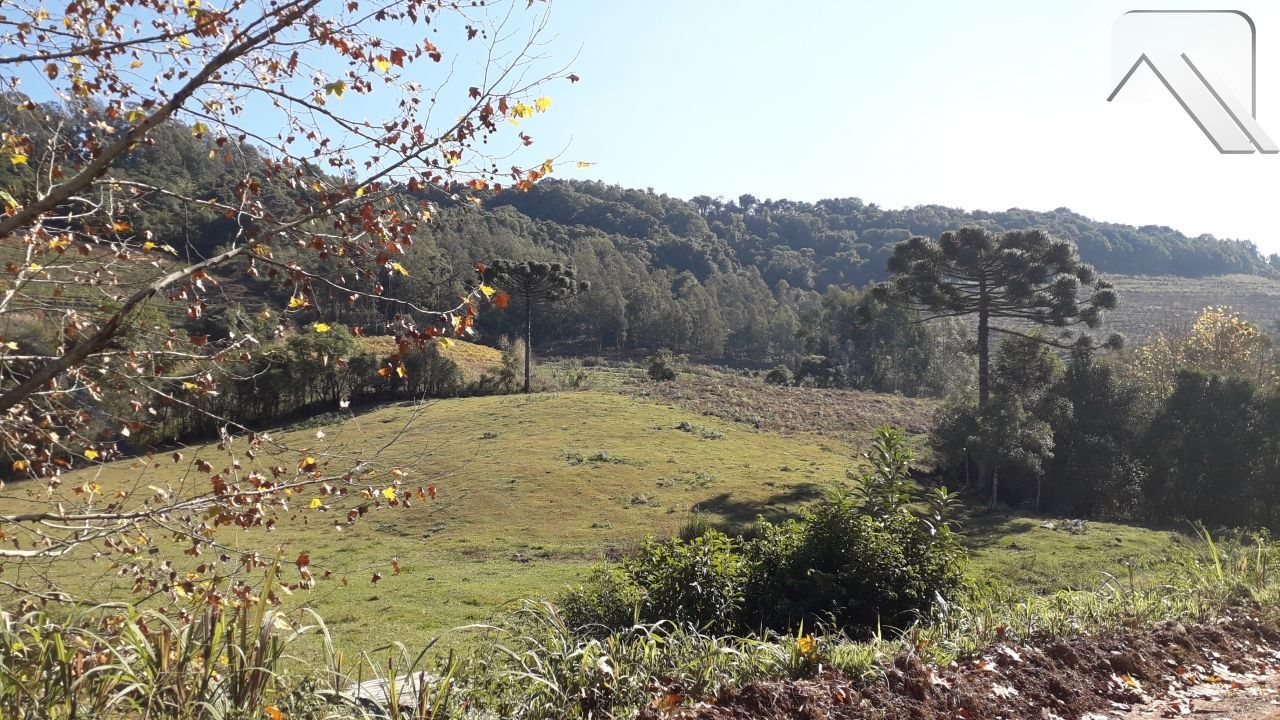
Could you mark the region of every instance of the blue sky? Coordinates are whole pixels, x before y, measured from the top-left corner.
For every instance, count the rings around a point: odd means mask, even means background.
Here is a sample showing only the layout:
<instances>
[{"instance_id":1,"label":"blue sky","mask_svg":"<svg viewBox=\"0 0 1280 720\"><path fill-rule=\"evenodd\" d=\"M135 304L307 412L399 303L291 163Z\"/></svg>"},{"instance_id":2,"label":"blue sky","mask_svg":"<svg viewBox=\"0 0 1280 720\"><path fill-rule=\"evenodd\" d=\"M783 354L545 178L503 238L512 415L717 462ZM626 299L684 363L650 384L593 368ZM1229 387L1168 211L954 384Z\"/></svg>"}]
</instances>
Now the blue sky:
<instances>
[{"instance_id":1,"label":"blue sky","mask_svg":"<svg viewBox=\"0 0 1280 720\"><path fill-rule=\"evenodd\" d=\"M1163 2L1153 6L1100 0L763 2L555 0L552 25L557 56L581 52L573 66L584 80L573 87L553 87L554 111L529 125L543 151L568 145L566 157L597 162L592 168L565 174L654 189L677 196L752 194L808 200L852 195L890 207L934 203L981 209L1070 207L1093 217L1120 222L1170 225L1186 233L1251 238L1267 251L1280 252L1273 197L1280 188L1280 155L1221 156L1153 76L1136 76L1120 102L1105 102L1112 88L1111 31L1117 19L1130 8L1216 8L1215 2ZM1259 122L1280 138L1280 9L1262 2L1227 5L1250 13L1258 27Z\"/></svg>"}]
</instances>

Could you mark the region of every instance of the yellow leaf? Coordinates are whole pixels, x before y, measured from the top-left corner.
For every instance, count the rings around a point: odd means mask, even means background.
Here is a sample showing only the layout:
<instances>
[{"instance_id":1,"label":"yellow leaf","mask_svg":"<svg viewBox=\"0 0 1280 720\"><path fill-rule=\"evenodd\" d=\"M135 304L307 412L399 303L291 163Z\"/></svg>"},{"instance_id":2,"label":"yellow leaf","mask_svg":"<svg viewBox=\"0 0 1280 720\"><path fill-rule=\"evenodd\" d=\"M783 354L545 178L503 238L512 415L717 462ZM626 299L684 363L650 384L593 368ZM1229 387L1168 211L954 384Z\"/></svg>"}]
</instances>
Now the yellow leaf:
<instances>
[{"instance_id":1,"label":"yellow leaf","mask_svg":"<svg viewBox=\"0 0 1280 720\"><path fill-rule=\"evenodd\" d=\"M526 118L531 117L533 113L533 109L529 106L519 101L512 109L511 114L513 117L520 118Z\"/></svg>"},{"instance_id":2,"label":"yellow leaf","mask_svg":"<svg viewBox=\"0 0 1280 720\"><path fill-rule=\"evenodd\" d=\"M486 298L490 298L495 294L496 290L490 286L485 284L481 284L478 289L484 294Z\"/></svg>"},{"instance_id":3,"label":"yellow leaf","mask_svg":"<svg viewBox=\"0 0 1280 720\"><path fill-rule=\"evenodd\" d=\"M37 21L49 19L49 14L46 9L40 8L34 15L34 17Z\"/></svg>"},{"instance_id":4,"label":"yellow leaf","mask_svg":"<svg viewBox=\"0 0 1280 720\"><path fill-rule=\"evenodd\" d=\"M199 386L192 382L184 381L182 386L186 389L191 390L197 389Z\"/></svg>"},{"instance_id":5,"label":"yellow leaf","mask_svg":"<svg viewBox=\"0 0 1280 720\"><path fill-rule=\"evenodd\" d=\"M13 471L21 471L26 470L29 466L28 462L24 460L21 459L13 461L12 466Z\"/></svg>"},{"instance_id":6,"label":"yellow leaf","mask_svg":"<svg viewBox=\"0 0 1280 720\"><path fill-rule=\"evenodd\" d=\"M454 343L453 339L447 338L442 337L437 339L438 344L442 347L447 349L453 347Z\"/></svg>"},{"instance_id":7,"label":"yellow leaf","mask_svg":"<svg viewBox=\"0 0 1280 720\"><path fill-rule=\"evenodd\" d=\"M340 80L324 85L325 94L331 94L341 98L347 86L346 86L345 81Z\"/></svg>"},{"instance_id":8,"label":"yellow leaf","mask_svg":"<svg viewBox=\"0 0 1280 720\"><path fill-rule=\"evenodd\" d=\"M98 451L91 449L85 449L84 456L89 460L93 460L98 459L99 455Z\"/></svg>"},{"instance_id":9,"label":"yellow leaf","mask_svg":"<svg viewBox=\"0 0 1280 720\"><path fill-rule=\"evenodd\" d=\"M178 38L178 44L184 48L190 48L192 44L190 39L187 35L183 35Z\"/></svg>"},{"instance_id":10,"label":"yellow leaf","mask_svg":"<svg viewBox=\"0 0 1280 720\"><path fill-rule=\"evenodd\" d=\"M145 241L142 246L144 250L150 250L156 248L156 243L149 241Z\"/></svg>"},{"instance_id":11,"label":"yellow leaf","mask_svg":"<svg viewBox=\"0 0 1280 720\"><path fill-rule=\"evenodd\" d=\"M309 504L309 509L317 509L321 507L323 503L319 498L313 498Z\"/></svg>"},{"instance_id":12,"label":"yellow leaf","mask_svg":"<svg viewBox=\"0 0 1280 720\"><path fill-rule=\"evenodd\" d=\"M355 197L362 197L365 193L366 192L364 188L358 188L355 193Z\"/></svg>"},{"instance_id":13,"label":"yellow leaf","mask_svg":"<svg viewBox=\"0 0 1280 720\"><path fill-rule=\"evenodd\" d=\"M316 322L313 326L313 330L318 333L326 333L331 330L331 326L327 324L320 322Z\"/></svg>"},{"instance_id":14,"label":"yellow leaf","mask_svg":"<svg viewBox=\"0 0 1280 720\"><path fill-rule=\"evenodd\" d=\"M391 66L391 62L385 58L379 57L374 60L374 66L381 72L386 73L390 71Z\"/></svg>"},{"instance_id":15,"label":"yellow leaf","mask_svg":"<svg viewBox=\"0 0 1280 720\"><path fill-rule=\"evenodd\" d=\"M24 154L19 153L15 153L10 156L10 161L12 165L27 164L28 160L28 156Z\"/></svg>"},{"instance_id":16,"label":"yellow leaf","mask_svg":"<svg viewBox=\"0 0 1280 720\"><path fill-rule=\"evenodd\" d=\"M385 498L389 500L393 500L397 498L397 493L394 487L387 487L381 493Z\"/></svg>"},{"instance_id":17,"label":"yellow leaf","mask_svg":"<svg viewBox=\"0 0 1280 720\"><path fill-rule=\"evenodd\" d=\"M551 99L548 97L541 97L536 100L534 104L535 107L538 112L546 112L549 108L551 104Z\"/></svg>"},{"instance_id":18,"label":"yellow leaf","mask_svg":"<svg viewBox=\"0 0 1280 720\"><path fill-rule=\"evenodd\" d=\"M582 161L578 161L576 164L579 169L583 169L591 167L596 163Z\"/></svg>"},{"instance_id":19,"label":"yellow leaf","mask_svg":"<svg viewBox=\"0 0 1280 720\"><path fill-rule=\"evenodd\" d=\"M139 60L134 60L130 65L131 69L136 69L143 66L143 62Z\"/></svg>"},{"instance_id":20,"label":"yellow leaf","mask_svg":"<svg viewBox=\"0 0 1280 720\"><path fill-rule=\"evenodd\" d=\"M17 342L11 341L7 341L9 342L4 343L4 347L5 347L11 350L18 350L19 346Z\"/></svg>"},{"instance_id":21,"label":"yellow leaf","mask_svg":"<svg viewBox=\"0 0 1280 720\"><path fill-rule=\"evenodd\" d=\"M404 364L399 364L396 368L396 372L399 377L403 379L407 377L407 369Z\"/></svg>"},{"instance_id":22,"label":"yellow leaf","mask_svg":"<svg viewBox=\"0 0 1280 720\"><path fill-rule=\"evenodd\" d=\"M389 267L392 270L404 276L410 275L400 262L391 262Z\"/></svg>"},{"instance_id":23,"label":"yellow leaf","mask_svg":"<svg viewBox=\"0 0 1280 720\"><path fill-rule=\"evenodd\" d=\"M291 309L297 309L302 307L306 305L306 299L301 296L294 296L290 299L288 307Z\"/></svg>"},{"instance_id":24,"label":"yellow leaf","mask_svg":"<svg viewBox=\"0 0 1280 720\"><path fill-rule=\"evenodd\" d=\"M208 126L202 122L196 122L191 129L191 135L197 137L207 133L209 130Z\"/></svg>"},{"instance_id":25,"label":"yellow leaf","mask_svg":"<svg viewBox=\"0 0 1280 720\"><path fill-rule=\"evenodd\" d=\"M31 272L39 272L44 267L36 263L32 263L28 266L27 270Z\"/></svg>"}]
</instances>

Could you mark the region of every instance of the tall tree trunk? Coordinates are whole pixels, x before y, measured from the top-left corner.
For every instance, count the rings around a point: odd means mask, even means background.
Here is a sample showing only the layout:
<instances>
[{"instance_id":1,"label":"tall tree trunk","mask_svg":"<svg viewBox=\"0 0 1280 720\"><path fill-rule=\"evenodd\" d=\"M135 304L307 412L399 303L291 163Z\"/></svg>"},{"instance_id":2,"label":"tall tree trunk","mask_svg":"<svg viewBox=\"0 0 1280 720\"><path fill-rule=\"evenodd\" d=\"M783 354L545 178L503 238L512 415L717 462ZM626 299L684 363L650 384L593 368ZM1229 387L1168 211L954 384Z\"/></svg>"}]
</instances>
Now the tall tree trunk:
<instances>
[{"instance_id":1,"label":"tall tree trunk","mask_svg":"<svg viewBox=\"0 0 1280 720\"><path fill-rule=\"evenodd\" d=\"M532 326L531 322L532 312L532 297L526 294L525 311L525 331L524 335L525 343L524 383L523 392L527 394L531 392L531 366L532 344Z\"/></svg>"},{"instance_id":2,"label":"tall tree trunk","mask_svg":"<svg viewBox=\"0 0 1280 720\"><path fill-rule=\"evenodd\" d=\"M992 509L996 508L998 502L999 482L999 477L998 466L992 470L991 494L989 507Z\"/></svg>"},{"instance_id":3,"label":"tall tree trunk","mask_svg":"<svg viewBox=\"0 0 1280 720\"><path fill-rule=\"evenodd\" d=\"M1039 513L1041 509L1041 502L1043 478L1041 475L1038 475L1036 481L1035 511Z\"/></svg>"},{"instance_id":4,"label":"tall tree trunk","mask_svg":"<svg viewBox=\"0 0 1280 720\"><path fill-rule=\"evenodd\" d=\"M989 398L989 387L990 383L989 370L989 321L988 312L985 306L979 309L979 317L977 334L978 356L978 406L980 411L986 408Z\"/></svg>"}]
</instances>

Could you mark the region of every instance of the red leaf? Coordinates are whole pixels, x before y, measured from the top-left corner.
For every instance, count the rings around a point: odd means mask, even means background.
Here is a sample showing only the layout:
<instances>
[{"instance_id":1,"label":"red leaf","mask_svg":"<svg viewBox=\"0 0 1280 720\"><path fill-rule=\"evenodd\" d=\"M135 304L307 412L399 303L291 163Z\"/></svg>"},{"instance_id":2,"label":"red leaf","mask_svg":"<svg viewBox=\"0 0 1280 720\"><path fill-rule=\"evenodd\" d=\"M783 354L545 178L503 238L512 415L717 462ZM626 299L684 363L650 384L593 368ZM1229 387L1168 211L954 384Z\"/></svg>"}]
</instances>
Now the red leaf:
<instances>
[{"instance_id":1,"label":"red leaf","mask_svg":"<svg viewBox=\"0 0 1280 720\"><path fill-rule=\"evenodd\" d=\"M493 303L497 308L504 309L509 307L510 297L508 293L504 292L500 292L494 296Z\"/></svg>"}]
</instances>

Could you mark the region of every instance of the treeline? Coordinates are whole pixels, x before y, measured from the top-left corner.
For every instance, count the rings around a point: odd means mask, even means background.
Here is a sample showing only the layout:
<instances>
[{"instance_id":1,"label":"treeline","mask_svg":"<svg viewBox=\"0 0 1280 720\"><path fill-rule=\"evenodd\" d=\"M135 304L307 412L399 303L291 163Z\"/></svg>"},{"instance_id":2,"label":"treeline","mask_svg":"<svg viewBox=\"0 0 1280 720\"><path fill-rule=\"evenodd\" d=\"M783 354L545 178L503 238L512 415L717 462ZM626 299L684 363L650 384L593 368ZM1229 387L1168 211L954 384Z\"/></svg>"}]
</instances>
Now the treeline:
<instances>
[{"instance_id":1,"label":"treeline","mask_svg":"<svg viewBox=\"0 0 1280 720\"><path fill-rule=\"evenodd\" d=\"M1271 338L1228 308L1209 308L1188 331L1159 334L1148 343L1111 358L1079 353L1064 359L1038 341L1013 336L1002 343L993 362L992 399L983 411L967 396L952 399L938 411L931 443L949 484L964 487L991 500L1071 516L1166 522L1193 520L1216 526L1280 527L1280 390Z\"/></svg>"},{"instance_id":2,"label":"treeline","mask_svg":"<svg viewBox=\"0 0 1280 720\"><path fill-rule=\"evenodd\" d=\"M885 278L885 261L894 243L916 234L935 237L942 231L973 224L995 229L1040 227L1077 245L1084 260L1104 272L1198 275L1275 272L1280 259L1263 257L1251 243L1182 235L1170 229L1099 223L1062 209L1046 213L1015 210L987 214L931 205L891 211L850 197L809 203L742 196L732 201L702 196L687 200L595 182L548 179L527 192L508 191L460 197L403 194L405 204L431 200L436 210L397 269L368 257L358 261L388 301L349 303L348 296L316 286L314 304L290 314L299 325L320 319L359 327L376 334L404 308L395 299L433 307L451 306L475 263L498 258L571 262L593 291L535 316L534 335L566 352L642 354L666 347L698 359L743 364L834 365L843 384L916 394L935 393L947 383L921 365L940 355L930 344L959 342L950 328L940 338L892 339L889 358L854 357L866 338L850 336L839 306L860 302L847 289ZM173 122L128 155L117 176L160 186L180 195L229 197L246 178L263 184L266 204L284 208L298 199L288 185L260 177L258 153L249 144L220 143ZM162 197L137 209L122 201L119 215L135 233L150 232L155 243L188 260L207 256L234 239L235 224L221 212ZM256 282L241 274L222 278L229 292L247 306L283 307L293 291L266 269ZM62 106L41 107L57 121L33 123L33 111L16 111L16 97L0 102L0 118L33 134L59 125L70 138L83 118ZM477 325L482 341L520 334L520 318L490 312ZM0 187L21 199L19 175L0 168ZM288 263L292 249L276 247L277 259ZM334 273L351 258L333 259Z\"/></svg>"}]
</instances>

